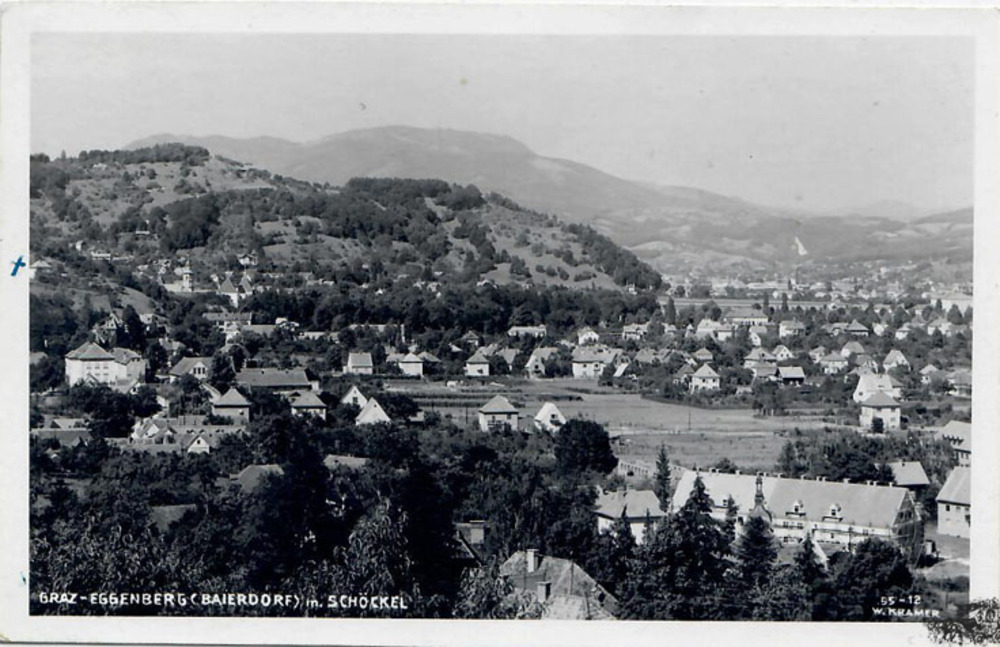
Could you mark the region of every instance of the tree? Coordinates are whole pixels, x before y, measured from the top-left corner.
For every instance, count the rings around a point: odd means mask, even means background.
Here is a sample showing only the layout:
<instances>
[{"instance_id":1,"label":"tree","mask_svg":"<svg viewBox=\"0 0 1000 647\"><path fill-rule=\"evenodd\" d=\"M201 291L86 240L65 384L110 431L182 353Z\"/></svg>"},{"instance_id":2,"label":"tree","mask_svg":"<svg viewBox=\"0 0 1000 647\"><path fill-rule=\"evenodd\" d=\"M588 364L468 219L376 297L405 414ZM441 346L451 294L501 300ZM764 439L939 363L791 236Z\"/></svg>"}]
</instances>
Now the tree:
<instances>
[{"instance_id":1,"label":"tree","mask_svg":"<svg viewBox=\"0 0 1000 647\"><path fill-rule=\"evenodd\" d=\"M738 564L738 573L741 582L746 589L760 588L766 583L771 574L777 555L777 550L770 524L762 515L750 514L743 528L742 534L738 542L736 553Z\"/></svg>"},{"instance_id":2,"label":"tree","mask_svg":"<svg viewBox=\"0 0 1000 647\"><path fill-rule=\"evenodd\" d=\"M236 377L234 366L231 357L223 351L219 350L213 355L211 365L209 381L212 386L221 392L225 393L232 385Z\"/></svg>"},{"instance_id":3,"label":"tree","mask_svg":"<svg viewBox=\"0 0 1000 647\"><path fill-rule=\"evenodd\" d=\"M669 514L672 501L672 494L671 471L668 454L665 446L661 445L658 452L656 463L656 472L654 478L654 485L653 489L658 499L661 511Z\"/></svg>"},{"instance_id":4,"label":"tree","mask_svg":"<svg viewBox=\"0 0 1000 647\"><path fill-rule=\"evenodd\" d=\"M677 321L677 312L673 297L668 297L668 299L665 310L665 320L668 324L675 325Z\"/></svg>"},{"instance_id":5,"label":"tree","mask_svg":"<svg viewBox=\"0 0 1000 647\"><path fill-rule=\"evenodd\" d=\"M556 467L559 472L565 474L573 474L590 471L605 475L614 469L618 461L611 450L609 436L604 427L597 423L589 420L572 419L562 426L556 438L555 449Z\"/></svg>"},{"instance_id":6,"label":"tree","mask_svg":"<svg viewBox=\"0 0 1000 647\"><path fill-rule=\"evenodd\" d=\"M877 539L867 538L860 543L852 554L838 568L834 578L836 584L835 619L868 621L873 619L872 609L878 606L882 596L904 597L912 590L913 578L904 555L892 544Z\"/></svg>"}]
</instances>

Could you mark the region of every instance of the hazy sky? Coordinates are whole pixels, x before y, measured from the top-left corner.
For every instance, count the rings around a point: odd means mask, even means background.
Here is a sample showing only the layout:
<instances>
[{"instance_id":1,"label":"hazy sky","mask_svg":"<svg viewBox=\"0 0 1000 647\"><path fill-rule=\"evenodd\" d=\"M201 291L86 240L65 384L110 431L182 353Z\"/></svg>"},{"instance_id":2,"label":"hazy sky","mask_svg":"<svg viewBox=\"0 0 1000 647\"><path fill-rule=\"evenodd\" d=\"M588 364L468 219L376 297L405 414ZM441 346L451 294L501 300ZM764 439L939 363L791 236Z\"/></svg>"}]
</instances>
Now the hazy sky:
<instances>
[{"instance_id":1,"label":"hazy sky","mask_svg":"<svg viewBox=\"0 0 1000 647\"><path fill-rule=\"evenodd\" d=\"M387 125L452 128L509 135L543 155L579 161L624 178L704 188L765 204L832 210L884 200L904 201L926 209L971 205L973 169L973 50L971 41L940 38L513 36L163 35L147 34L36 35L32 42L32 149L52 154L118 146L157 133L246 137L269 135L303 142L350 129Z\"/></svg>"}]
</instances>

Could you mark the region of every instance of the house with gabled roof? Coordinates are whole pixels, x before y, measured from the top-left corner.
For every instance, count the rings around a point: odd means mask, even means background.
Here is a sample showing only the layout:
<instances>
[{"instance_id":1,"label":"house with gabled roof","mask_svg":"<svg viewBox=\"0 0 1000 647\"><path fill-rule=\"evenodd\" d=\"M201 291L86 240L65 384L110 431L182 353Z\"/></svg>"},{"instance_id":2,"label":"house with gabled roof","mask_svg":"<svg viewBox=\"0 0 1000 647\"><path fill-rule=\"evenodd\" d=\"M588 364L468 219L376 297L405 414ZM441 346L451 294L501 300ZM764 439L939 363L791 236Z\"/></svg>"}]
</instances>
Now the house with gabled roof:
<instances>
[{"instance_id":1,"label":"house with gabled roof","mask_svg":"<svg viewBox=\"0 0 1000 647\"><path fill-rule=\"evenodd\" d=\"M953 456L959 466L967 466L971 465L971 452L972 430L971 423L955 420L951 420L943 427L935 430L934 435L938 438L946 440L952 447Z\"/></svg>"},{"instance_id":2,"label":"house with gabled roof","mask_svg":"<svg viewBox=\"0 0 1000 647\"><path fill-rule=\"evenodd\" d=\"M212 402L212 412L214 416L227 417L239 422L248 422L250 419L250 403L234 386L224 394Z\"/></svg>"},{"instance_id":3,"label":"house with gabled roof","mask_svg":"<svg viewBox=\"0 0 1000 647\"><path fill-rule=\"evenodd\" d=\"M517 408L513 406L507 398L501 395L495 395L478 410L478 420L481 431L486 432L502 430L506 428L517 431L519 413Z\"/></svg>"},{"instance_id":4,"label":"house with gabled roof","mask_svg":"<svg viewBox=\"0 0 1000 647\"><path fill-rule=\"evenodd\" d=\"M869 328L863 324L862 324L855 318L844 330L849 335L863 338L869 336L870 332Z\"/></svg>"},{"instance_id":5,"label":"house with gabled roof","mask_svg":"<svg viewBox=\"0 0 1000 647\"><path fill-rule=\"evenodd\" d=\"M345 374L368 375L373 375L374 371L374 367L371 352L349 352L348 359L343 371Z\"/></svg>"},{"instance_id":6,"label":"house with gabled roof","mask_svg":"<svg viewBox=\"0 0 1000 647\"><path fill-rule=\"evenodd\" d=\"M694 359L701 363L710 362L714 359L714 354L704 346L693 353Z\"/></svg>"},{"instance_id":7,"label":"house with gabled roof","mask_svg":"<svg viewBox=\"0 0 1000 647\"><path fill-rule=\"evenodd\" d=\"M290 403L291 411L294 415L312 415L324 420L326 419L327 409L326 403L313 391L309 390L300 393L292 399Z\"/></svg>"},{"instance_id":8,"label":"house with gabled roof","mask_svg":"<svg viewBox=\"0 0 1000 647\"><path fill-rule=\"evenodd\" d=\"M762 363L773 363L776 361L776 357L771 353L765 349L760 347L757 347L750 350L744 358L743 363L744 368L752 369L755 366Z\"/></svg>"},{"instance_id":9,"label":"house with gabled roof","mask_svg":"<svg viewBox=\"0 0 1000 647\"><path fill-rule=\"evenodd\" d=\"M355 419L355 426L361 426L382 423L390 423L391 419L376 399L373 397L368 399L364 406Z\"/></svg>"},{"instance_id":10,"label":"house with gabled roof","mask_svg":"<svg viewBox=\"0 0 1000 647\"><path fill-rule=\"evenodd\" d=\"M857 341L848 341L841 349L839 354L848 359L855 355L866 354L865 348Z\"/></svg>"},{"instance_id":11,"label":"house with gabled roof","mask_svg":"<svg viewBox=\"0 0 1000 647\"><path fill-rule=\"evenodd\" d=\"M700 478L712 503L711 517L724 522L727 512L726 500L731 496L737 505L737 534L741 533L750 512L760 505L767 511L775 540L780 544L800 544L808 534L815 543L822 544L828 554L841 550L851 551L867 538L880 539L894 544L911 560L917 560L923 548L923 523L912 492L902 487L862 483L854 483L806 478L787 478L765 474L749 474L696 471L690 470L683 473L675 489L672 503L674 511L680 509L691 494L696 478Z\"/></svg>"},{"instance_id":12,"label":"house with gabled roof","mask_svg":"<svg viewBox=\"0 0 1000 647\"><path fill-rule=\"evenodd\" d=\"M695 372L691 374L690 383L690 389L692 392L701 391L712 391L720 389L720 376L709 364L702 364Z\"/></svg>"},{"instance_id":13,"label":"house with gabled roof","mask_svg":"<svg viewBox=\"0 0 1000 647\"><path fill-rule=\"evenodd\" d=\"M309 390L318 390L318 381L310 380L304 369L283 369L267 367L249 368L245 367L236 373L235 382L240 385L249 388L266 389L273 392L290 395L294 392Z\"/></svg>"},{"instance_id":14,"label":"house with gabled roof","mask_svg":"<svg viewBox=\"0 0 1000 647\"><path fill-rule=\"evenodd\" d=\"M397 364L404 375L412 377L422 377L424 369L424 359L411 352L406 354L397 361Z\"/></svg>"},{"instance_id":15,"label":"house with gabled roof","mask_svg":"<svg viewBox=\"0 0 1000 647\"><path fill-rule=\"evenodd\" d=\"M583 620L610 620L615 618L618 611L618 600L572 560L544 555L533 549L516 551L500 567L500 573L513 587L517 594L531 598L534 603L540 606L542 619Z\"/></svg>"},{"instance_id":16,"label":"house with gabled roof","mask_svg":"<svg viewBox=\"0 0 1000 647\"><path fill-rule=\"evenodd\" d=\"M899 384L895 379L888 375L884 374L868 374L860 376L859 381L853 393L852 398L855 403L860 403L876 392L885 392L893 398L897 399L902 397L901 389Z\"/></svg>"},{"instance_id":17,"label":"house with gabled roof","mask_svg":"<svg viewBox=\"0 0 1000 647\"><path fill-rule=\"evenodd\" d=\"M352 385L344 396L340 400L340 405L351 405L356 406L360 409L363 409L368 400L356 385Z\"/></svg>"},{"instance_id":18,"label":"house with gabled roof","mask_svg":"<svg viewBox=\"0 0 1000 647\"><path fill-rule=\"evenodd\" d=\"M779 322L779 331L778 333L780 338L785 338L794 336L805 332L806 326L802 322L792 319L794 320L787 320Z\"/></svg>"},{"instance_id":19,"label":"house with gabled roof","mask_svg":"<svg viewBox=\"0 0 1000 647\"><path fill-rule=\"evenodd\" d=\"M572 356L572 369L574 378L583 379L592 379L600 377L605 367L614 362L618 354L616 349L596 347L582 347L574 349Z\"/></svg>"},{"instance_id":20,"label":"house with gabled roof","mask_svg":"<svg viewBox=\"0 0 1000 647\"><path fill-rule=\"evenodd\" d=\"M600 340L600 335L590 327L585 327L577 332L577 341L578 345L597 344Z\"/></svg>"},{"instance_id":21,"label":"house with gabled roof","mask_svg":"<svg viewBox=\"0 0 1000 647\"><path fill-rule=\"evenodd\" d=\"M824 374L829 375L834 375L848 368L848 360L842 355L838 353L829 353L819 362L823 368Z\"/></svg>"},{"instance_id":22,"label":"house with gabled roof","mask_svg":"<svg viewBox=\"0 0 1000 647\"><path fill-rule=\"evenodd\" d=\"M146 360L140 355L128 349L114 348L109 351L92 342L87 342L65 355L65 374L67 382L70 386L82 382L90 382L112 386L118 383L144 380L147 364Z\"/></svg>"},{"instance_id":23,"label":"house with gabled roof","mask_svg":"<svg viewBox=\"0 0 1000 647\"><path fill-rule=\"evenodd\" d=\"M952 470L936 498L938 517L938 531L942 534L970 539L971 531L971 468L966 466L959 466Z\"/></svg>"},{"instance_id":24,"label":"house with gabled roof","mask_svg":"<svg viewBox=\"0 0 1000 647\"><path fill-rule=\"evenodd\" d=\"M644 543L644 533L648 523L656 523L667 516L661 508L661 502L654 491L629 489L621 491L599 492L595 505L598 532L610 531L617 520L624 519L629 525L633 536L638 544Z\"/></svg>"},{"instance_id":25,"label":"house with gabled roof","mask_svg":"<svg viewBox=\"0 0 1000 647\"><path fill-rule=\"evenodd\" d=\"M901 409L899 403L887 393L882 391L876 391L861 401L860 426L864 429L873 429L878 418L883 422L883 431L891 431L901 429Z\"/></svg>"},{"instance_id":26,"label":"house with gabled roof","mask_svg":"<svg viewBox=\"0 0 1000 647\"><path fill-rule=\"evenodd\" d=\"M911 365L902 352L896 349L891 349L882 362L885 371L897 368L909 370Z\"/></svg>"},{"instance_id":27,"label":"house with gabled roof","mask_svg":"<svg viewBox=\"0 0 1000 647\"><path fill-rule=\"evenodd\" d=\"M778 372L778 377L783 385L802 385L805 381L805 374L803 369L798 366L781 366L777 368Z\"/></svg>"},{"instance_id":28,"label":"house with gabled roof","mask_svg":"<svg viewBox=\"0 0 1000 647\"><path fill-rule=\"evenodd\" d=\"M219 285L216 293L220 296L227 298L234 308L238 307L240 302L241 294L232 281L230 276L227 276Z\"/></svg>"},{"instance_id":29,"label":"house with gabled roof","mask_svg":"<svg viewBox=\"0 0 1000 647\"><path fill-rule=\"evenodd\" d=\"M682 384L686 385L690 384L691 377L695 371L690 365L685 363L676 371L672 377L672 379L675 384Z\"/></svg>"},{"instance_id":30,"label":"house with gabled roof","mask_svg":"<svg viewBox=\"0 0 1000 647\"><path fill-rule=\"evenodd\" d=\"M901 487L904 487L916 493L920 492L931 483L920 461L894 461L887 464L893 474L895 484Z\"/></svg>"},{"instance_id":31,"label":"house with gabled roof","mask_svg":"<svg viewBox=\"0 0 1000 647\"><path fill-rule=\"evenodd\" d=\"M168 375L171 382L175 381L186 375L190 375L200 381L204 381L209 378L212 362L212 357L183 357L174 366L170 368Z\"/></svg>"},{"instance_id":32,"label":"house with gabled roof","mask_svg":"<svg viewBox=\"0 0 1000 647\"><path fill-rule=\"evenodd\" d=\"M525 371L528 378L541 378L546 376L545 362L553 355L558 352L558 349L551 347L539 347L534 349L525 364Z\"/></svg>"},{"instance_id":33,"label":"house with gabled roof","mask_svg":"<svg viewBox=\"0 0 1000 647\"><path fill-rule=\"evenodd\" d=\"M768 336L770 332L769 328L763 325L755 325L749 327L748 334L748 339L754 347L761 347L763 344L763 340Z\"/></svg>"},{"instance_id":34,"label":"house with gabled roof","mask_svg":"<svg viewBox=\"0 0 1000 647\"><path fill-rule=\"evenodd\" d=\"M782 344L780 344L773 349L772 353L776 360L780 362L794 359L795 357L794 353L786 346Z\"/></svg>"},{"instance_id":35,"label":"house with gabled roof","mask_svg":"<svg viewBox=\"0 0 1000 647\"><path fill-rule=\"evenodd\" d=\"M556 433L562 425L566 423L566 418L559 409L553 402L549 401L544 403L538 412L534 417L533 422L536 429L542 431L546 431L550 433Z\"/></svg>"},{"instance_id":36,"label":"house with gabled roof","mask_svg":"<svg viewBox=\"0 0 1000 647\"><path fill-rule=\"evenodd\" d=\"M465 375L469 377L488 377L490 373L489 359L479 348L466 360L465 367Z\"/></svg>"}]
</instances>

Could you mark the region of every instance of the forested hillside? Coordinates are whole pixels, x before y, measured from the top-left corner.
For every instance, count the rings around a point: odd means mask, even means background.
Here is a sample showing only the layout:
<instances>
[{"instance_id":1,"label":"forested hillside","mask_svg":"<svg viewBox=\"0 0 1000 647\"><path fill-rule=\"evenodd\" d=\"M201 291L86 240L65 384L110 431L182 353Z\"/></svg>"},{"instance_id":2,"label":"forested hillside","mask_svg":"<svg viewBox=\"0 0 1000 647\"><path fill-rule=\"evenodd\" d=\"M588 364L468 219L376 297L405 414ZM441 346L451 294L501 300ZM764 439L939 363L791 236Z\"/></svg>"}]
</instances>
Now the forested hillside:
<instances>
[{"instance_id":1,"label":"forested hillside","mask_svg":"<svg viewBox=\"0 0 1000 647\"><path fill-rule=\"evenodd\" d=\"M660 276L635 257L586 225L567 225L552 217L527 210L502 196L437 180L351 179L342 187L298 181L212 155L202 147L168 144L127 151L89 151L77 157L52 160L42 155L31 158L32 247L36 256L60 256L69 248L99 250L139 265L168 253L183 256L212 270L232 269L236 254L256 253L262 271L288 269L297 264L322 277L361 262L372 275L417 274L429 280L560 285L602 288L621 286L659 288Z\"/></svg>"}]
</instances>

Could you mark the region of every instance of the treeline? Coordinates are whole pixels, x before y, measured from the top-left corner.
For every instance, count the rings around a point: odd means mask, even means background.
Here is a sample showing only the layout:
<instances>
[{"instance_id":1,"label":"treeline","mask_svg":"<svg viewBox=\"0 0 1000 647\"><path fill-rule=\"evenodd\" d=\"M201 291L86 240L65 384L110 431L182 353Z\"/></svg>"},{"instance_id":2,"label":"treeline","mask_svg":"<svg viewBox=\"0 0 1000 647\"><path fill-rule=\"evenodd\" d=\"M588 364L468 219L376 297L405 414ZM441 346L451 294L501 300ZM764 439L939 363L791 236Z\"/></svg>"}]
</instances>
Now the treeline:
<instances>
[{"instance_id":1,"label":"treeline","mask_svg":"<svg viewBox=\"0 0 1000 647\"><path fill-rule=\"evenodd\" d=\"M178 162L188 166L201 166L210 159L211 155L207 148L199 146L194 146L177 143L165 143L131 150L85 150L80 152L78 156L79 161L91 163L105 163L132 164Z\"/></svg>"},{"instance_id":2,"label":"treeline","mask_svg":"<svg viewBox=\"0 0 1000 647\"><path fill-rule=\"evenodd\" d=\"M470 330L483 335L504 334L512 325L545 325L551 327L551 335L561 335L583 325L595 326L601 321L616 320L620 317L648 318L659 308L652 293L631 295L612 290L581 291L549 286L520 287L515 285L453 286L442 288L439 298L428 299L425 293L404 285L386 288L381 295L373 291L342 291L316 288L291 291L268 290L254 295L245 303L244 310L252 312L263 321L272 321L277 317L286 317L311 330L339 330L353 324L404 324L408 335L435 333L427 338L427 342L456 340Z\"/></svg>"}]
</instances>

